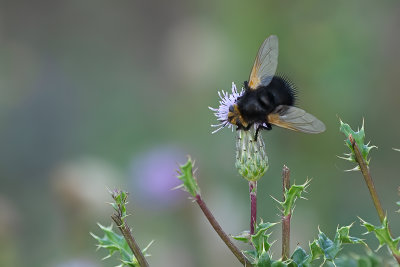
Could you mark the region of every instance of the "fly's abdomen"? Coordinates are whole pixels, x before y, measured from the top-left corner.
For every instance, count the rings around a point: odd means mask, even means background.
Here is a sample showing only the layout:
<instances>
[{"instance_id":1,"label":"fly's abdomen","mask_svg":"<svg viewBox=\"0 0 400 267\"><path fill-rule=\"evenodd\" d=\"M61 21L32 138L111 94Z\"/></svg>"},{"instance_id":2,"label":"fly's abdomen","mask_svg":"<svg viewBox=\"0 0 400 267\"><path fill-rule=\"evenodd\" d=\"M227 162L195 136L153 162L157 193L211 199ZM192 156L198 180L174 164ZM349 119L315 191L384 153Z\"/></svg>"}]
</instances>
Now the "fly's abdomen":
<instances>
[{"instance_id":1,"label":"fly's abdomen","mask_svg":"<svg viewBox=\"0 0 400 267\"><path fill-rule=\"evenodd\" d=\"M271 113L280 105L286 105L290 106L294 105L295 95L295 86L287 79L280 76L274 76L270 83L266 86L261 86L253 90L246 87L245 93L237 100L238 108L243 119L249 124L267 122L267 116Z\"/></svg>"},{"instance_id":2,"label":"fly's abdomen","mask_svg":"<svg viewBox=\"0 0 400 267\"><path fill-rule=\"evenodd\" d=\"M287 78L280 76L274 76L270 84L266 87L265 86L264 94L268 95L268 98L274 107L276 107L280 105L284 105L293 106L295 102L296 89L295 88L294 84L287 79Z\"/></svg>"}]
</instances>

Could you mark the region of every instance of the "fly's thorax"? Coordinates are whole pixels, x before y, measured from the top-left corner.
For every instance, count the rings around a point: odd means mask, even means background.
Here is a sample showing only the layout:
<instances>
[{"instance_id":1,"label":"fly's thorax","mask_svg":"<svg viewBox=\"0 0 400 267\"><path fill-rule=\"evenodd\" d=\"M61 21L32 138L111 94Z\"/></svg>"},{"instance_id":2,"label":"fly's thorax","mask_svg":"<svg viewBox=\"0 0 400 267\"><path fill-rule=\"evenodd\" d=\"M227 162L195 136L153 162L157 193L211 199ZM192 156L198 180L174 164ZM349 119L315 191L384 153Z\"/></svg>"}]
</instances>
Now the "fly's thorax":
<instances>
[{"instance_id":1,"label":"fly's thorax","mask_svg":"<svg viewBox=\"0 0 400 267\"><path fill-rule=\"evenodd\" d=\"M270 100L263 87L261 87L254 90L246 90L245 92L237 102L238 108L244 119L250 124L257 122L263 122L266 120L266 116L273 110L273 106Z\"/></svg>"},{"instance_id":2,"label":"fly's thorax","mask_svg":"<svg viewBox=\"0 0 400 267\"><path fill-rule=\"evenodd\" d=\"M271 113L273 113L276 108L281 105L285 105L290 106L294 105L295 95L295 87L287 78L279 76L274 76L271 81L267 86L260 86L256 89L250 88L247 82L244 83L245 91L237 100L237 104L232 108L232 112L228 116L229 120L231 123L244 128L255 123L268 123L267 117Z\"/></svg>"}]
</instances>

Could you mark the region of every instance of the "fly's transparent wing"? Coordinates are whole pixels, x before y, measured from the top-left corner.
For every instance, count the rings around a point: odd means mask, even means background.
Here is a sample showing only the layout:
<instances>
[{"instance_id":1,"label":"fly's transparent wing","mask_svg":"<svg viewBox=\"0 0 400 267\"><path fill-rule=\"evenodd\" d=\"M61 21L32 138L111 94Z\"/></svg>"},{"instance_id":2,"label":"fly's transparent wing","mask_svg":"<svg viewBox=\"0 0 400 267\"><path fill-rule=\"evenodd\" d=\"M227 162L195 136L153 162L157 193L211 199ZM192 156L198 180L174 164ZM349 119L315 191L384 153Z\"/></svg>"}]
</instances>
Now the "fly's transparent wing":
<instances>
[{"instance_id":1,"label":"fly's transparent wing","mask_svg":"<svg viewBox=\"0 0 400 267\"><path fill-rule=\"evenodd\" d=\"M274 112L268 115L268 122L275 125L292 130L306 133L310 133L315 134L323 132L326 130L324 123L319 120L314 116L299 108L291 106L286 106L282 105L278 106Z\"/></svg>"},{"instance_id":2,"label":"fly's transparent wing","mask_svg":"<svg viewBox=\"0 0 400 267\"><path fill-rule=\"evenodd\" d=\"M278 60L278 37L274 35L271 35L264 41L259 50L256 57L249 79L249 85L250 89L255 89L261 85L265 86L269 84L275 74L277 68Z\"/></svg>"}]
</instances>

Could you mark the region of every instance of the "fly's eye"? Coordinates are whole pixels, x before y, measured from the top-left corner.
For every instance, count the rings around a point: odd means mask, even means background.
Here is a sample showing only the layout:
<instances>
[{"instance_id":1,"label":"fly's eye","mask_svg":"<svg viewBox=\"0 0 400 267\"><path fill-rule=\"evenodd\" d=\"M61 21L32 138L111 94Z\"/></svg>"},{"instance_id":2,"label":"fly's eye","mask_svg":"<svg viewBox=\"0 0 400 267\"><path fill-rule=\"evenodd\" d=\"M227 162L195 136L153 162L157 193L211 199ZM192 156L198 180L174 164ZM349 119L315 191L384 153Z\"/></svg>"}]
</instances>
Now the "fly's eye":
<instances>
[{"instance_id":1,"label":"fly's eye","mask_svg":"<svg viewBox=\"0 0 400 267\"><path fill-rule=\"evenodd\" d=\"M234 112L234 108L232 104L229 108L229 112Z\"/></svg>"}]
</instances>

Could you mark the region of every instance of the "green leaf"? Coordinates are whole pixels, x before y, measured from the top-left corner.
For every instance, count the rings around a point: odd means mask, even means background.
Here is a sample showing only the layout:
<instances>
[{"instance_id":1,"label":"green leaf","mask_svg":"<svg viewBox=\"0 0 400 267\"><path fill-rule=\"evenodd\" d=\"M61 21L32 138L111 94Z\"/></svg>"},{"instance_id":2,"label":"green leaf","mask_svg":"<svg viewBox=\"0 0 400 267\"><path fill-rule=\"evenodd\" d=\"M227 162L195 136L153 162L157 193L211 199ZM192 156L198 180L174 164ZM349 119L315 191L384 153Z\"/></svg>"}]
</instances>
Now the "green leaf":
<instances>
[{"instance_id":1,"label":"green leaf","mask_svg":"<svg viewBox=\"0 0 400 267\"><path fill-rule=\"evenodd\" d=\"M192 158L188 157L188 160L184 165L180 165L179 168L178 174L180 175L176 176L183 182L183 186L186 191L191 195L196 198L196 195L200 195L200 189L197 183L196 179L193 175L193 171L192 171L194 164L191 159Z\"/></svg>"},{"instance_id":2,"label":"green leaf","mask_svg":"<svg viewBox=\"0 0 400 267\"><path fill-rule=\"evenodd\" d=\"M362 239L350 236L349 237L350 228L353 226L351 225L348 226L344 226L340 228L337 228L335 237L335 241L340 240L341 243L348 244L362 244L366 246L368 245Z\"/></svg>"},{"instance_id":3,"label":"green leaf","mask_svg":"<svg viewBox=\"0 0 400 267\"><path fill-rule=\"evenodd\" d=\"M269 254L264 250L258 257L256 261L256 266L263 267L271 267L271 258Z\"/></svg>"},{"instance_id":4,"label":"green leaf","mask_svg":"<svg viewBox=\"0 0 400 267\"><path fill-rule=\"evenodd\" d=\"M232 236L233 239L246 243L248 243L250 240L250 233L247 229L247 231L244 231L237 235L236 236Z\"/></svg>"},{"instance_id":5,"label":"green leaf","mask_svg":"<svg viewBox=\"0 0 400 267\"><path fill-rule=\"evenodd\" d=\"M324 261L333 262L337 266L341 266L336 264L336 259L338 255L342 248L342 244L361 244L366 245L363 240L349 235L350 229L352 225L337 228L334 240L329 239L322 231L318 229L319 231L318 238L309 244L310 250L310 255L302 248L298 246L291 256L292 262L288 265L291 267L310 267L312 262L318 259L322 256Z\"/></svg>"},{"instance_id":6,"label":"green leaf","mask_svg":"<svg viewBox=\"0 0 400 267\"><path fill-rule=\"evenodd\" d=\"M353 225L348 225L350 226L338 227L336 231L335 237L333 241L330 239L320 230L319 231L318 239L313 242L310 246L311 252L311 261L315 260L323 255L324 261L332 262L334 266L342 266L337 264L337 259L338 254L341 250L343 244L362 244L366 246L365 242L363 240L349 235L350 229Z\"/></svg>"},{"instance_id":7,"label":"green leaf","mask_svg":"<svg viewBox=\"0 0 400 267\"><path fill-rule=\"evenodd\" d=\"M264 251L268 252L272 244L268 242L268 237L269 239L270 234L266 234L267 230L277 224L278 223L268 223L270 222L265 223L261 220L260 224L256 224L255 230L255 234L251 235L250 239L255 248L257 252L257 255L261 255Z\"/></svg>"},{"instance_id":8,"label":"green leaf","mask_svg":"<svg viewBox=\"0 0 400 267\"><path fill-rule=\"evenodd\" d=\"M309 267L312 260L312 257L306 253L306 251L299 246L298 245L296 249L293 253L291 257L292 261L297 265L294 266L301 267Z\"/></svg>"},{"instance_id":9,"label":"green leaf","mask_svg":"<svg viewBox=\"0 0 400 267\"><path fill-rule=\"evenodd\" d=\"M360 152L367 165L369 165L369 163L370 159L368 158L370 150L373 148L376 148L376 146L369 146L369 142L368 144L364 144L365 140L364 121L363 122L361 129L360 129L356 132L347 124L340 120L340 130L346 137L345 143L349 148L351 152L352 153L346 154L344 155L347 157L338 157L352 162L356 162L354 151L353 147L349 139L350 135L353 137L356 143L360 150ZM353 170L358 170L359 168L357 165Z\"/></svg>"},{"instance_id":10,"label":"green leaf","mask_svg":"<svg viewBox=\"0 0 400 267\"><path fill-rule=\"evenodd\" d=\"M373 253L371 252L373 251L367 251L367 255L365 256L354 256L354 257L358 262L359 265L357 266L365 266L378 267L383 266L383 260L377 255ZM393 266L395 266L398 264L394 263ZM389 266L389 264L385 264L385 266Z\"/></svg>"},{"instance_id":11,"label":"green leaf","mask_svg":"<svg viewBox=\"0 0 400 267\"><path fill-rule=\"evenodd\" d=\"M254 264L258 267L286 267L289 265L285 262L280 261L282 260L277 260L275 261L271 259L271 257L267 251L263 251L261 255L259 256Z\"/></svg>"},{"instance_id":12,"label":"green leaf","mask_svg":"<svg viewBox=\"0 0 400 267\"><path fill-rule=\"evenodd\" d=\"M273 261L271 265L271 267L286 267L289 265L285 262L280 261L282 260L276 260L278 261Z\"/></svg>"},{"instance_id":13,"label":"green leaf","mask_svg":"<svg viewBox=\"0 0 400 267\"><path fill-rule=\"evenodd\" d=\"M242 251L243 254L246 258L251 264L256 264L256 262L258 258L257 252L254 250L249 250L245 251Z\"/></svg>"},{"instance_id":14,"label":"green leaf","mask_svg":"<svg viewBox=\"0 0 400 267\"><path fill-rule=\"evenodd\" d=\"M315 240L308 246L310 246L311 256L311 260L314 261L316 259L321 258L319 257L324 255L324 254L323 250L319 247L317 240Z\"/></svg>"},{"instance_id":15,"label":"green leaf","mask_svg":"<svg viewBox=\"0 0 400 267\"><path fill-rule=\"evenodd\" d=\"M122 266L130 266L139 267L138 263L132 252L129 247L129 246L123 236L119 235L113 231L112 226L106 227L98 223L98 225L103 232L105 236L100 237L92 233L90 233L92 237L96 239L98 243L97 245L98 249L102 248L107 249L109 253L103 260L108 258L112 256L116 252L118 252L120 256L120 261L122 262ZM150 256L150 255L146 253L147 250L153 241L142 251L145 257Z\"/></svg>"},{"instance_id":16,"label":"green leaf","mask_svg":"<svg viewBox=\"0 0 400 267\"><path fill-rule=\"evenodd\" d=\"M326 236L323 232L319 231L317 242L318 246L323 250L325 260L331 261L334 260L341 248L341 245L339 240L337 240L333 241Z\"/></svg>"},{"instance_id":17,"label":"green leaf","mask_svg":"<svg viewBox=\"0 0 400 267\"><path fill-rule=\"evenodd\" d=\"M255 232L264 231L265 231L274 226L278 224L279 223L273 223L267 222L265 223L261 220L260 224L256 224L255 231Z\"/></svg>"},{"instance_id":18,"label":"green leaf","mask_svg":"<svg viewBox=\"0 0 400 267\"><path fill-rule=\"evenodd\" d=\"M255 248L257 252L257 255L261 255L264 251L268 251L272 244L271 245L268 241L269 236L270 238L270 234L265 234L265 231L260 231L253 235L251 237L251 241Z\"/></svg>"},{"instance_id":19,"label":"green leaf","mask_svg":"<svg viewBox=\"0 0 400 267\"><path fill-rule=\"evenodd\" d=\"M400 255L400 250L399 252L398 246L400 241L400 237L393 239L391 235L389 230L387 218L385 217L383 221L381 226L375 226L365 221L360 218L361 222L362 225L367 229L368 233L369 233L373 232L378 240L379 242L379 247L376 249L379 250L382 246L387 245L390 250L396 255Z\"/></svg>"},{"instance_id":20,"label":"green leaf","mask_svg":"<svg viewBox=\"0 0 400 267\"><path fill-rule=\"evenodd\" d=\"M269 243L268 239L271 235L266 233L269 229L278 223L273 223L265 222L261 221L260 223L255 225L255 235L250 235L249 231L244 231L238 235L232 237L240 242L248 243L250 240L254 248L255 249L243 251L244 256L253 264L257 266L272 266L272 261L268 252L272 244L273 243ZM279 264L275 266L280 266Z\"/></svg>"},{"instance_id":21,"label":"green leaf","mask_svg":"<svg viewBox=\"0 0 400 267\"><path fill-rule=\"evenodd\" d=\"M344 256L339 258L335 260L335 265L328 263L328 265L334 267L334 266L341 267L375 267L388 266L386 267L393 266L398 266L397 264L393 263L393 265L389 263L384 264L381 258L380 258L376 255L368 251L367 255L360 256L360 255L351 254L351 258L350 256Z\"/></svg>"},{"instance_id":22,"label":"green leaf","mask_svg":"<svg viewBox=\"0 0 400 267\"><path fill-rule=\"evenodd\" d=\"M300 185L297 185L293 184L289 189L290 190L285 190L284 198L284 202L276 201L282 206L283 210L282 211L284 216L288 216L292 212L294 208L295 202L297 198L301 198L301 195L308 186L309 186L310 180L307 180L304 184Z\"/></svg>"}]
</instances>

